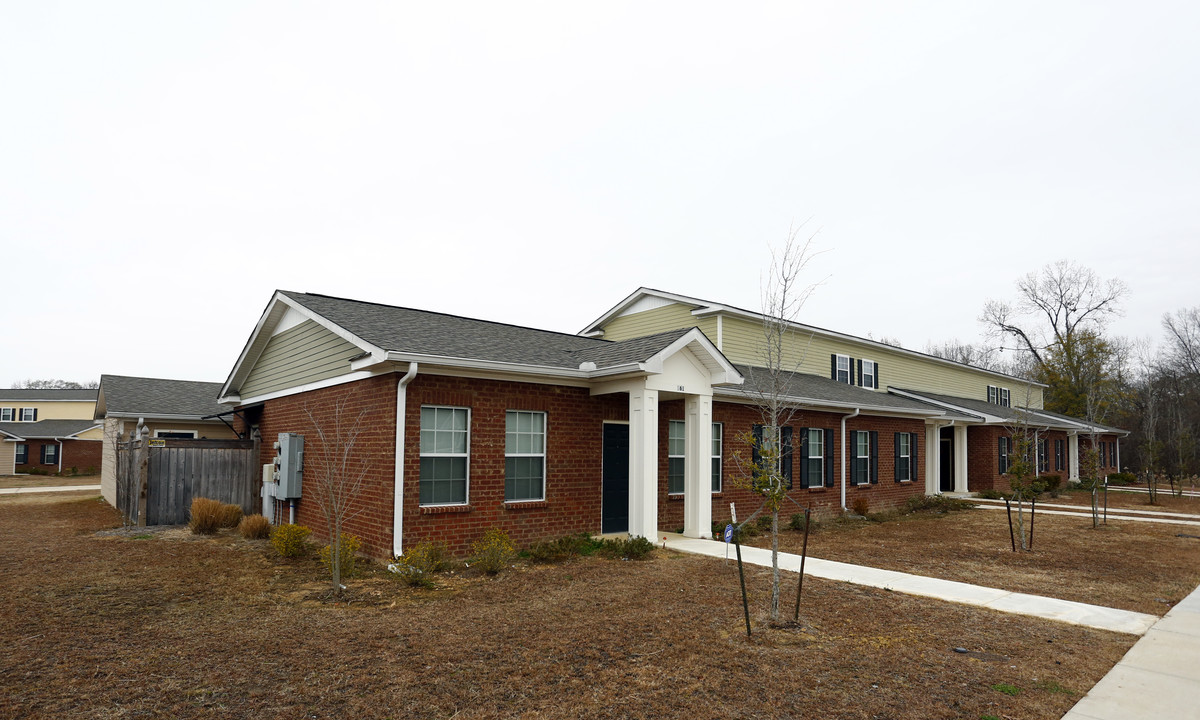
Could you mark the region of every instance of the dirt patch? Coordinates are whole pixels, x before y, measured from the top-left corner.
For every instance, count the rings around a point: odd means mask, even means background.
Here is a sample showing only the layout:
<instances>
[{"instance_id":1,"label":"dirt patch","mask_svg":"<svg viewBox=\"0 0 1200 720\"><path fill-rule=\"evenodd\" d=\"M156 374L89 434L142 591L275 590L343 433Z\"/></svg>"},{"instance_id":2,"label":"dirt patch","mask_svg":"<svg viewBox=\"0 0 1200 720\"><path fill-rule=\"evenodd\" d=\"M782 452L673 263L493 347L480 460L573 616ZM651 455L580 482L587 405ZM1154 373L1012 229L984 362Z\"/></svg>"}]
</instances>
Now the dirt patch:
<instances>
[{"instance_id":1,"label":"dirt patch","mask_svg":"<svg viewBox=\"0 0 1200 720\"><path fill-rule=\"evenodd\" d=\"M807 581L801 624L768 630L763 618L768 572L757 568L747 576L757 634L745 638L735 564L659 551L645 562L585 558L559 565L522 565L493 578L460 574L440 577L436 590L408 589L377 569L350 581L351 602L332 603L323 597L326 581L315 559L280 560L263 541L246 541L231 533L197 540L163 532L144 539L97 536L96 531L120 524L112 509L93 499L55 498L36 503L0 502L4 620L0 628L0 718L201 717L256 718L344 717L485 718L799 717L854 718L1058 718L1119 659L1136 638L815 579ZM994 687L1018 688L1015 696Z\"/></svg>"},{"instance_id":2,"label":"dirt patch","mask_svg":"<svg viewBox=\"0 0 1200 720\"><path fill-rule=\"evenodd\" d=\"M1032 552L1012 552L1007 516L1003 510L978 509L942 515L920 513L882 522L862 520L830 521L818 524L810 537L808 551L810 556L1094 604L1161 615L1200 584L1200 541L1176 536L1180 533L1200 534L1185 526L1120 520L1110 516L1107 524L1093 530L1090 518L1037 513ZM799 553L803 540L799 531L781 533L780 550ZM764 535L749 542L765 548L770 543Z\"/></svg>"},{"instance_id":3,"label":"dirt patch","mask_svg":"<svg viewBox=\"0 0 1200 720\"><path fill-rule=\"evenodd\" d=\"M53 476L37 475L10 475L8 476L0 476L0 489L11 488L42 487L72 486L79 485L101 485L100 475Z\"/></svg>"}]
</instances>

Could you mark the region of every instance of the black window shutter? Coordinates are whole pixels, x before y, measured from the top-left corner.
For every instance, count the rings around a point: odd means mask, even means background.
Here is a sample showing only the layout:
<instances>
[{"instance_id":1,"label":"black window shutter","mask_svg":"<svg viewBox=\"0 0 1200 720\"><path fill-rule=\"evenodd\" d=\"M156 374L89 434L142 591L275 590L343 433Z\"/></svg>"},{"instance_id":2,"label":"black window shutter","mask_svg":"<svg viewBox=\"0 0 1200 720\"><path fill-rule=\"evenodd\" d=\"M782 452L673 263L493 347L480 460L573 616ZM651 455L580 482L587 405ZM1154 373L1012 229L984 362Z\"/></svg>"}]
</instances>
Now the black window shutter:
<instances>
[{"instance_id":1,"label":"black window shutter","mask_svg":"<svg viewBox=\"0 0 1200 720\"><path fill-rule=\"evenodd\" d=\"M874 363L873 385L874 389L879 389L879 381L880 367L878 362Z\"/></svg>"},{"instance_id":2,"label":"black window shutter","mask_svg":"<svg viewBox=\"0 0 1200 720\"><path fill-rule=\"evenodd\" d=\"M45 465L46 461L46 447L44 444L40 446L40 463Z\"/></svg>"},{"instance_id":3,"label":"black window shutter","mask_svg":"<svg viewBox=\"0 0 1200 720\"><path fill-rule=\"evenodd\" d=\"M869 438L870 466L870 471L869 482L873 484L878 483L878 431L870 431Z\"/></svg>"},{"instance_id":4,"label":"black window shutter","mask_svg":"<svg viewBox=\"0 0 1200 720\"><path fill-rule=\"evenodd\" d=\"M862 369L862 359L857 359L857 369L858 373L857 384L858 386L862 386L862 378L863 374Z\"/></svg>"},{"instance_id":5,"label":"black window shutter","mask_svg":"<svg viewBox=\"0 0 1200 720\"><path fill-rule=\"evenodd\" d=\"M36 422L38 418L38 409L34 407L33 412L33 421Z\"/></svg>"},{"instance_id":6,"label":"black window shutter","mask_svg":"<svg viewBox=\"0 0 1200 720\"><path fill-rule=\"evenodd\" d=\"M825 483L825 487L833 487L835 482L833 465L834 453L833 449L834 445L834 432L831 428L824 431L825 436L824 451Z\"/></svg>"},{"instance_id":7,"label":"black window shutter","mask_svg":"<svg viewBox=\"0 0 1200 720\"><path fill-rule=\"evenodd\" d=\"M912 433L910 441L910 479L915 482L917 481L919 464L918 461L918 433Z\"/></svg>"},{"instance_id":8,"label":"black window shutter","mask_svg":"<svg viewBox=\"0 0 1200 720\"><path fill-rule=\"evenodd\" d=\"M752 463L757 466L761 461L760 449L762 444L763 432L763 426L760 424L753 424L752 431L754 441L752 447Z\"/></svg>"},{"instance_id":9,"label":"black window shutter","mask_svg":"<svg viewBox=\"0 0 1200 720\"><path fill-rule=\"evenodd\" d=\"M809 476L809 458L810 450L808 436L808 428L799 428L800 436L799 446L800 474L800 488L808 488L811 484L811 480Z\"/></svg>"},{"instance_id":10,"label":"black window shutter","mask_svg":"<svg viewBox=\"0 0 1200 720\"><path fill-rule=\"evenodd\" d=\"M792 445L793 435L793 428L790 426L784 426L780 428L781 442L781 460L780 464L781 474L785 481L787 489L791 490L793 487L793 477L792 473L793 459L793 449Z\"/></svg>"},{"instance_id":11,"label":"black window shutter","mask_svg":"<svg viewBox=\"0 0 1200 720\"><path fill-rule=\"evenodd\" d=\"M855 371L855 365L854 361L851 357L848 361L848 382L851 386L856 384Z\"/></svg>"},{"instance_id":12,"label":"black window shutter","mask_svg":"<svg viewBox=\"0 0 1200 720\"><path fill-rule=\"evenodd\" d=\"M901 433L897 432L894 435L894 478L895 482L901 482L901 474L898 472L901 465L901 457L899 452L901 445Z\"/></svg>"},{"instance_id":13,"label":"black window shutter","mask_svg":"<svg viewBox=\"0 0 1200 720\"><path fill-rule=\"evenodd\" d=\"M838 379L837 356L836 354L831 354L831 379L836 380Z\"/></svg>"}]
</instances>

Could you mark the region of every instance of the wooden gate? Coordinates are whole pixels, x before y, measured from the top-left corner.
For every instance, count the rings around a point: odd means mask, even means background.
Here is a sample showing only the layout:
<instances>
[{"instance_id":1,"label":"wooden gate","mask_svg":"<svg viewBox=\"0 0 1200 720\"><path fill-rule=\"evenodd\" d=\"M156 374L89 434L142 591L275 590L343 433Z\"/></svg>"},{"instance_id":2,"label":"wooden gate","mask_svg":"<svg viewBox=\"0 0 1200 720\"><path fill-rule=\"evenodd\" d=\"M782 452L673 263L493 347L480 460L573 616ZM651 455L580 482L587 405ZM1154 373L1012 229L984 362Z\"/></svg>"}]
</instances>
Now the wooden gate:
<instances>
[{"instance_id":1,"label":"wooden gate","mask_svg":"<svg viewBox=\"0 0 1200 720\"><path fill-rule=\"evenodd\" d=\"M259 485L261 477L258 461L259 447L256 440L160 439L142 439L117 443L117 507L131 523L139 525L174 525L188 522L191 502L194 498L203 497L241 506L245 514L259 512Z\"/></svg>"}]
</instances>

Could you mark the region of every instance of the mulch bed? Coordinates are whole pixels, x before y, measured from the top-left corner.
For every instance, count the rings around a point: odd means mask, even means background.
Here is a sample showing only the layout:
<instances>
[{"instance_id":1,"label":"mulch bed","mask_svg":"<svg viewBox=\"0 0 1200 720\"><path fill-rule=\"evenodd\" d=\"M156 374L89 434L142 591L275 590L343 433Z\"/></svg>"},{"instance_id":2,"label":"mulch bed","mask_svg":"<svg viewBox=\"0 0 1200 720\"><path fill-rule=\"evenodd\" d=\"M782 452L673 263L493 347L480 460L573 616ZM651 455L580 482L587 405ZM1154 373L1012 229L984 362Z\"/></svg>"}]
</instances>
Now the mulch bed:
<instances>
[{"instance_id":1,"label":"mulch bed","mask_svg":"<svg viewBox=\"0 0 1200 720\"><path fill-rule=\"evenodd\" d=\"M1058 718L1121 657L1136 638L854 586L807 580L800 626L771 629L764 620L768 572L754 569L748 577L756 634L745 638L735 564L656 550L645 562L583 557L556 565L522 564L495 577L460 572L440 577L434 590L409 589L375 568L350 581L350 601L331 602L322 568L316 559L282 560L262 541L247 541L227 532L213 538L189 539L184 531L103 537L95 531L116 525L115 513L95 499L18 496L0 499L4 621L0 628L0 717L445 718L534 717L538 718L789 717L864 718Z\"/></svg>"}]
</instances>

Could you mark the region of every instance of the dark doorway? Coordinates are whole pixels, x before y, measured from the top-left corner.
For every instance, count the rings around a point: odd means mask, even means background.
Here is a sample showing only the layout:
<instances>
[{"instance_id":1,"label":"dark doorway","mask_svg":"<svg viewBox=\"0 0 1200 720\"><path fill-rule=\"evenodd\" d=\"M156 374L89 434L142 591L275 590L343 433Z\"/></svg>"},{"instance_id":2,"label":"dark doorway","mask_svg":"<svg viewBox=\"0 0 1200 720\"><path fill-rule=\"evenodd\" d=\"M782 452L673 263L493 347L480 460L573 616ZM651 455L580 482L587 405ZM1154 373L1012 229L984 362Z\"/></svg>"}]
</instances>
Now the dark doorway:
<instances>
[{"instance_id":1,"label":"dark doorway","mask_svg":"<svg viewBox=\"0 0 1200 720\"><path fill-rule=\"evenodd\" d=\"M953 428L942 428L939 434L939 488L941 492L954 492L954 453Z\"/></svg>"},{"instance_id":2,"label":"dark doorway","mask_svg":"<svg viewBox=\"0 0 1200 720\"><path fill-rule=\"evenodd\" d=\"M608 423L603 425L602 478L602 533L628 532L629 487L629 425Z\"/></svg>"}]
</instances>

